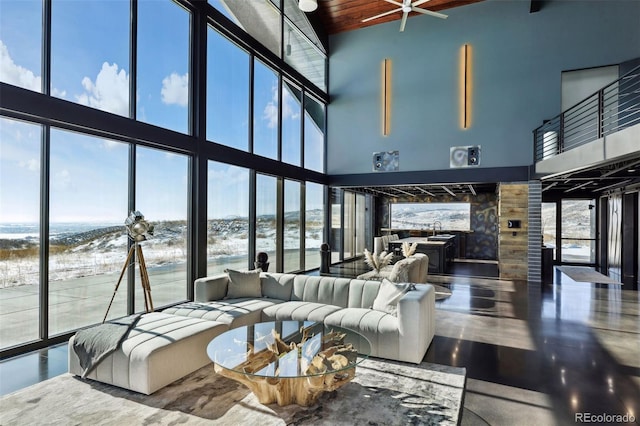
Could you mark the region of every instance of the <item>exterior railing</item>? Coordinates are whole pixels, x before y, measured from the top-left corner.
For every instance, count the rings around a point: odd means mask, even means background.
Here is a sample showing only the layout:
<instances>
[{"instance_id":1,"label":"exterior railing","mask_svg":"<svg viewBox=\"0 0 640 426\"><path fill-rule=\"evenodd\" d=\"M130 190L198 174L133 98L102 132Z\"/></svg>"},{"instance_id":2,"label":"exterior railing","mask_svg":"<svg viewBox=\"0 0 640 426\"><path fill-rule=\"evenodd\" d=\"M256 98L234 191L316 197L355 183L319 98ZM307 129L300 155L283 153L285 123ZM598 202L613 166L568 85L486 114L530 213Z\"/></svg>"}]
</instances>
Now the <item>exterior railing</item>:
<instances>
[{"instance_id":1,"label":"exterior railing","mask_svg":"<svg viewBox=\"0 0 640 426\"><path fill-rule=\"evenodd\" d=\"M534 158L537 162L593 141L631 126L640 123L640 65L619 79L611 83L564 112L550 120L546 121L543 125L534 130Z\"/></svg>"}]
</instances>

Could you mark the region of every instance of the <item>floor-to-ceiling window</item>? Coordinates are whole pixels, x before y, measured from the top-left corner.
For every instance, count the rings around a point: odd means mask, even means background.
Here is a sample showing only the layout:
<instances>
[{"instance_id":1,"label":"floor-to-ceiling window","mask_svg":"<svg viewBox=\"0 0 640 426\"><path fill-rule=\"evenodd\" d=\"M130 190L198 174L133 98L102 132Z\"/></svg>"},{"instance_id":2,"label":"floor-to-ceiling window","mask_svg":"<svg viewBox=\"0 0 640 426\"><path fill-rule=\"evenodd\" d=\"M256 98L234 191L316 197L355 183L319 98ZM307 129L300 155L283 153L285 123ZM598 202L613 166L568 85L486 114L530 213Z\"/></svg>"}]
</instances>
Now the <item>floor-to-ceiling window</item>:
<instances>
[{"instance_id":1,"label":"floor-to-ceiling window","mask_svg":"<svg viewBox=\"0 0 640 426\"><path fill-rule=\"evenodd\" d=\"M355 242L355 254L358 256L363 254L365 246L365 228L367 220L366 209L366 198L364 194L356 194L355 223L355 234L354 238Z\"/></svg>"},{"instance_id":2,"label":"floor-to-ceiling window","mask_svg":"<svg viewBox=\"0 0 640 426\"><path fill-rule=\"evenodd\" d=\"M154 235L142 244L144 258L149 275L154 307L158 307L188 299L185 283L187 279L188 229L188 216L189 210L188 199L189 187L188 182L189 158L186 156L150 148L138 147L136 151L136 197L135 208L145 215L145 219L154 224ZM135 289L136 300L135 311L141 311L144 307L143 293L141 290L140 275L137 273Z\"/></svg>"},{"instance_id":3,"label":"floor-to-ceiling window","mask_svg":"<svg viewBox=\"0 0 640 426\"><path fill-rule=\"evenodd\" d=\"M127 234L123 225L127 215L128 183L128 144L52 128L50 145L49 238L49 333L54 335L102 321L118 277L118 273L125 262L127 255ZM110 311L110 317L120 317L127 313L127 292L125 284L119 291Z\"/></svg>"},{"instance_id":4,"label":"floor-to-ceiling window","mask_svg":"<svg viewBox=\"0 0 640 426\"><path fill-rule=\"evenodd\" d=\"M208 53L207 58L207 140L215 142L246 151L248 150L249 136L249 65L250 61L248 53L209 26L207 40Z\"/></svg>"},{"instance_id":5,"label":"floor-to-ceiling window","mask_svg":"<svg viewBox=\"0 0 640 426\"><path fill-rule=\"evenodd\" d=\"M554 250L554 254L553 258L555 259L556 255L555 250L557 246L556 233L556 218L557 204L554 202L544 202L541 206L542 231L543 245Z\"/></svg>"},{"instance_id":6,"label":"floor-to-ceiling window","mask_svg":"<svg viewBox=\"0 0 640 426\"><path fill-rule=\"evenodd\" d=\"M343 230L344 234L343 236L344 252L344 260L356 256L356 242L355 238L356 224L356 194L349 191L344 191L344 198Z\"/></svg>"},{"instance_id":7,"label":"floor-to-ceiling window","mask_svg":"<svg viewBox=\"0 0 640 426\"><path fill-rule=\"evenodd\" d=\"M130 32L130 6L128 1L119 1L99 0L82 3L82 7L75 1L52 0L51 8L51 95L104 111L128 117L130 113L130 88L129 84L130 72L129 54Z\"/></svg>"},{"instance_id":8,"label":"floor-to-ceiling window","mask_svg":"<svg viewBox=\"0 0 640 426\"><path fill-rule=\"evenodd\" d=\"M256 178L256 234L255 239L256 253L265 252L268 256L268 260L270 265L269 271L276 272L277 264L277 188L278 181L276 177L266 175L262 174L258 174Z\"/></svg>"},{"instance_id":9,"label":"floor-to-ceiling window","mask_svg":"<svg viewBox=\"0 0 640 426\"><path fill-rule=\"evenodd\" d=\"M342 237L344 228L342 222L342 203L343 205L342 197L343 191L338 188L331 188L330 195L330 241L329 241L331 252L331 263L335 263L342 260L342 255L343 239Z\"/></svg>"},{"instance_id":10,"label":"floor-to-ceiling window","mask_svg":"<svg viewBox=\"0 0 640 426\"><path fill-rule=\"evenodd\" d=\"M324 234L324 218L325 212L324 191L325 187L319 184L308 182L305 186L306 190L305 203L306 207L305 212L305 270L320 268L320 249L323 242Z\"/></svg>"},{"instance_id":11,"label":"floor-to-ceiling window","mask_svg":"<svg viewBox=\"0 0 640 426\"><path fill-rule=\"evenodd\" d=\"M40 187L42 126L4 118L0 118L0 198L0 269L0 312L3 313L0 328L0 349L37 340L39 336L40 259L39 252L41 247L40 232Z\"/></svg>"},{"instance_id":12,"label":"floor-to-ceiling window","mask_svg":"<svg viewBox=\"0 0 640 426\"><path fill-rule=\"evenodd\" d=\"M284 222L283 240L284 252L284 272L293 272L301 270L301 246L303 241L302 237L301 218L301 186L300 182L293 181L288 179L284 181Z\"/></svg>"},{"instance_id":13,"label":"floor-to-ceiling window","mask_svg":"<svg viewBox=\"0 0 640 426\"><path fill-rule=\"evenodd\" d=\"M131 245L124 223L132 210L139 210L154 227L154 234L140 244L149 274L153 304L157 308L189 298L194 278L232 267L242 270L253 263L255 252L267 251L272 271L317 268L323 230L324 188L320 172L324 171L324 130L326 93L308 81L323 82L324 73L310 80L284 63L280 25L273 26L261 45L234 26L249 17L230 12L231 1L211 2L236 23L223 20L207 3L176 0L98 0L87 2L25 0L17 2L3 1L0 16L1 148L2 183L0 231L14 235L1 248L0 349L31 342L46 344L63 339L77 328L100 322L112 297L109 319L144 309L138 258L126 259ZM267 2L254 9L278 17L283 2ZM122 270L128 270L116 292L115 286ZM27 95L12 85L32 90Z\"/></svg>"},{"instance_id":14,"label":"floor-to-ceiling window","mask_svg":"<svg viewBox=\"0 0 640 426\"><path fill-rule=\"evenodd\" d=\"M191 14L172 0L138 0L137 62L137 119L149 123L184 133L189 133L189 89L190 75L189 68L190 26ZM109 4L120 4L109 0Z\"/></svg>"},{"instance_id":15,"label":"floor-to-ceiling window","mask_svg":"<svg viewBox=\"0 0 640 426\"><path fill-rule=\"evenodd\" d=\"M207 208L208 213L207 236L207 273L211 275L222 272L228 268L236 270L246 269L247 263L247 258L249 251L249 169L216 162L210 160L208 171L208 185Z\"/></svg>"},{"instance_id":16,"label":"floor-to-ceiling window","mask_svg":"<svg viewBox=\"0 0 640 426\"><path fill-rule=\"evenodd\" d=\"M345 191L344 196L344 258L356 257L362 254L365 247L366 199L363 194L359 194L349 191Z\"/></svg>"},{"instance_id":17,"label":"floor-to-ceiling window","mask_svg":"<svg viewBox=\"0 0 640 426\"><path fill-rule=\"evenodd\" d=\"M279 111L279 87L277 74L270 68L259 60L254 60L254 95L253 100L254 104L253 133L253 153L273 159L277 159L278 153L278 129L280 124Z\"/></svg>"},{"instance_id":18,"label":"floor-to-ceiling window","mask_svg":"<svg viewBox=\"0 0 640 426\"><path fill-rule=\"evenodd\" d=\"M42 0L24 0L22 1L3 2L0 17L0 72L0 81L37 92L42 92L42 77L41 73L42 67Z\"/></svg>"},{"instance_id":19,"label":"floor-to-ceiling window","mask_svg":"<svg viewBox=\"0 0 640 426\"><path fill-rule=\"evenodd\" d=\"M301 157L301 93L300 89L291 83L285 81L283 85L282 130L282 161L291 164L299 166L302 160Z\"/></svg>"}]
</instances>

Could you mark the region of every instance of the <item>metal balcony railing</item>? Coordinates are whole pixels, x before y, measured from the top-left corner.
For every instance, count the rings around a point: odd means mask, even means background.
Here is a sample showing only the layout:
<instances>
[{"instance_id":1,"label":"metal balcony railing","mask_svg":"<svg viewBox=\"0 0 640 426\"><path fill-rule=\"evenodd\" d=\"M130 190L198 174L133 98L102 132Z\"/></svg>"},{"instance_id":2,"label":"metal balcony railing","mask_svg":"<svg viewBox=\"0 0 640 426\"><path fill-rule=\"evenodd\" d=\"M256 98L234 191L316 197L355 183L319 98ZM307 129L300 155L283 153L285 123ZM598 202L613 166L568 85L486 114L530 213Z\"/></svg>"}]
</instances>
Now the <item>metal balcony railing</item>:
<instances>
[{"instance_id":1,"label":"metal balcony railing","mask_svg":"<svg viewBox=\"0 0 640 426\"><path fill-rule=\"evenodd\" d=\"M631 126L640 123L640 65L619 79L611 83L577 104L534 130L534 158L537 162L593 141Z\"/></svg>"}]
</instances>

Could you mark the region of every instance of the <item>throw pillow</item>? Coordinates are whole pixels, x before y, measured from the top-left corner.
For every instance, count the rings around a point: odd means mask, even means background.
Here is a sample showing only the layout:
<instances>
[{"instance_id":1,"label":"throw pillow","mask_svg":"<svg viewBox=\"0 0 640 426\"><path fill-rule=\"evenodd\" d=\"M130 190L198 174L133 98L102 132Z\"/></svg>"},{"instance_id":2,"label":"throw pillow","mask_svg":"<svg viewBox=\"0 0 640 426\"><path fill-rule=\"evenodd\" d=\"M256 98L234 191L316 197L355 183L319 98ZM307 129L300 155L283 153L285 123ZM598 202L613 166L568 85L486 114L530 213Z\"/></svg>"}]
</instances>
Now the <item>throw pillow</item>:
<instances>
[{"instance_id":1,"label":"throw pillow","mask_svg":"<svg viewBox=\"0 0 640 426\"><path fill-rule=\"evenodd\" d=\"M227 298L229 299L233 298L254 297L262 297L261 284L260 277L261 269L259 269L248 271L239 271L228 269L225 270L229 277L229 283L227 291Z\"/></svg>"},{"instance_id":2,"label":"throw pillow","mask_svg":"<svg viewBox=\"0 0 640 426\"><path fill-rule=\"evenodd\" d=\"M405 283L401 284L396 284L384 278L381 283L378 294L374 300L372 309L388 313L395 316L397 313L397 305L398 301L409 289L409 285Z\"/></svg>"}]
</instances>

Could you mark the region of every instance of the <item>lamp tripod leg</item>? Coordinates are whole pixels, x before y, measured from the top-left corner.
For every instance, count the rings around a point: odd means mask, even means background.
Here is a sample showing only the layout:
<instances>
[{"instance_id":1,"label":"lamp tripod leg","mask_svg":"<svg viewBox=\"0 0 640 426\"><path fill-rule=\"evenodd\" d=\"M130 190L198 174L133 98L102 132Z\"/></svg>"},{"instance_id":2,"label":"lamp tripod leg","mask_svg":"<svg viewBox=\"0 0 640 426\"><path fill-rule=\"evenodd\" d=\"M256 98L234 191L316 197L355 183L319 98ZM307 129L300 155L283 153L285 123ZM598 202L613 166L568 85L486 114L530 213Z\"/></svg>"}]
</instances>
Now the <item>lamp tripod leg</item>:
<instances>
[{"instance_id":1,"label":"lamp tripod leg","mask_svg":"<svg viewBox=\"0 0 640 426\"><path fill-rule=\"evenodd\" d=\"M129 251L129 252L122 269L111 299L105 314L102 322L105 322L109 311L111 307L119 287L123 278L125 272L130 262L134 252L135 246L132 246Z\"/></svg>"},{"instance_id":2,"label":"lamp tripod leg","mask_svg":"<svg viewBox=\"0 0 640 426\"><path fill-rule=\"evenodd\" d=\"M139 244L137 247L137 253L139 260L139 265L142 289L144 294L145 308L146 312L150 312L154 310L151 294L151 290L148 272L142 251L142 248Z\"/></svg>"}]
</instances>

